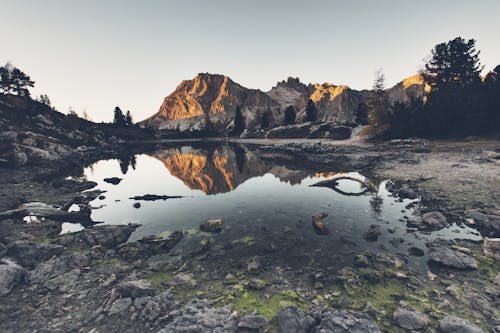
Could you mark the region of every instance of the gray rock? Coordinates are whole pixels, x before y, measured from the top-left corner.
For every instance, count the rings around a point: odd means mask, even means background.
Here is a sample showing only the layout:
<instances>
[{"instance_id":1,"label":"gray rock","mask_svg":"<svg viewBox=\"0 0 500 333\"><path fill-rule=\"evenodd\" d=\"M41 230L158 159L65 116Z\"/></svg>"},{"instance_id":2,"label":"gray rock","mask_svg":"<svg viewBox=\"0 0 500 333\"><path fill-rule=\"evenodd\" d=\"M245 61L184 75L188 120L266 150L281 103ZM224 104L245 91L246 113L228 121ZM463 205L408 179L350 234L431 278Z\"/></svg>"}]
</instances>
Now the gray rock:
<instances>
[{"instance_id":1,"label":"gray rock","mask_svg":"<svg viewBox=\"0 0 500 333\"><path fill-rule=\"evenodd\" d=\"M21 265L25 267L34 267L38 262L47 260L55 255L59 255L63 252L64 248L62 245L46 244L37 243L25 240L18 240L8 244L5 255L9 257L13 258Z\"/></svg>"},{"instance_id":2,"label":"gray rock","mask_svg":"<svg viewBox=\"0 0 500 333\"><path fill-rule=\"evenodd\" d=\"M147 296L151 296L155 294L155 291L151 284L150 280L140 279L142 280L125 281L118 284L117 289L122 298L129 297L133 299L144 297Z\"/></svg>"},{"instance_id":3,"label":"gray rock","mask_svg":"<svg viewBox=\"0 0 500 333\"><path fill-rule=\"evenodd\" d=\"M153 321L157 319L162 314L162 310L160 305L156 302L152 300L149 300L145 305L141 312L141 318L144 320L149 321Z\"/></svg>"},{"instance_id":4,"label":"gray rock","mask_svg":"<svg viewBox=\"0 0 500 333\"><path fill-rule=\"evenodd\" d=\"M421 313L416 311L412 311L400 308L394 312L393 317L397 322L399 326L405 329L410 330L419 330L424 328L428 326L428 321L425 315Z\"/></svg>"},{"instance_id":5,"label":"gray rock","mask_svg":"<svg viewBox=\"0 0 500 333\"><path fill-rule=\"evenodd\" d=\"M315 332L320 333L381 333L381 332L376 324L368 315L346 310L324 309L321 315L321 320Z\"/></svg>"},{"instance_id":6,"label":"gray rock","mask_svg":"<svg viewBox=\"0 0 500 333\"><path fill-rule=\"evenodd\" d=\"M196 333L200 332L207 333L235 333L237 329L237 314L232 312L229 308L225 307L218 308L214 308L209 305L204 300L200 301L194 301L185 305L184 307L176 311L172 311L169 315L172 319L165 327L157 333Z\"/></svg>"},{"instance_id":7,"label":"gray rock","mask_svg":"<svg viewBox=\"0 0 500 333\"><path fill-rule=\"evenodd\" d=\"M76 282L81 274L81 270L79 268L75 268L67 273L60 275L46 281L43 285L48 289L52 291L58 289L62 292L66 292L74 288Z\"/></svg>"},{"instance_id":8,"label":"gray rock","mask_svg":"<svg viewBox=\"0 0 500 333\"><path fill-rule=\"evenodd\" d=\"M430 261L449 267L460 269L477 269L478 265L475 259L464 253L457 250L453 250L449 248L442 246L432 247L429 251L429 255Z\"/></svg>"},{"instance_id":9,"label":"gray rock","mask_svg":"<svg viewBox=\"0 0 500 333\"><path fill-rule=\"evenodd\" d=\"M59 240L60 243L68 246L78 244L91 247L94 246L99 245L107 247L113 247L125 242L126 242L134 230L140 226L136 224L130 224L126 225L103 225L85 229L81 231L69 234L62 235Z\"/></svg>"},{"instance_id":10,"label":"gray rock","mask_svg":"<svg viewBox=\"0 0 500 333\"><path fill-rule=\"evenodd\" d=\"M193 279L193 273L178 273L171 278L170 284L176 286L180 285L186 287L192 287L196 286L197 282L197 281Z\"/></svg>"},{"instance_id":11,"label":"gray rock","mask_svg":"<svg viewBox=\"0 0 500 333\"><path fill-rule=\"evenodd\" d=\"M432 229L439 229L444 228L447 224L447 219L441 212L435 211L434 212L430 212L422 215L422 223L423 223L428 227Z\"/></svg>"},{"instance_id":12,"label":"gray rock","mask_svg":"<svg viewBox=\"0 0 500 333\"><path fill-rule=\"evenodd\" d=\"M0 259L0 296L7 295L12 289L17 284L21 281L25 273L24 269L20 266L14 262L8 259Z\"/></svg>"},{"instance_id":13,"label":"gray rock","mask_svg":"<svg viewBox=\"0 0 500 333\"><path fill-rule=\"evenodd\" d=\"M112 315L124 312L125 311L132 305L132 300L129 298L118 298L120 299L115 300L112 304L109 311L109 315Z\"/></svg>"},{"instance_id":14,"label":"gray rock","mask_svg":"<svg viewBox=\"0 0 500 333\"><path fill-rule=\"evenodd\" d=\"M35 284L44 284L48 280L53 278L64 274L70 271L75 268L79 268L81 269L88 264L89 260L86 256L78 254L72 254L66 255L59 256L38 264L33 270L28 272L28 282Z\"/></svg>"},{"instance_id":15,"label":"gray rock","mask_svg":"<svg viewBox=\"0 0 500 333\"><path fill-rule=\"evenodd\" d=\"M137 298L133 300L133 306L139 311L141 311L145 306L152 298L153 297L147 296L143 297Z\"/></svg>"},{"instance_id":16,"label":"gray rock","mask_svg":"<svg viewBox=\"0 0 500 333\"><path fill-rule=\"evenodd\" d=\"M208 219L200 224L200 230L207 232L209 232L220 233L223 229L223 220L221 219Z\"/></svg>"},{"instance_id":17,"label":"gray rock","mask_svg":"<svg viewBox=\"0 0 500 333\"><path fill-rule=\"evenodd\" d=\"M281 332L294 333L307 333L316 323L315 319L309 315L304 314L302 310L295 306L291 306L281 310L278 314L278 322Z\"/></svg>"},{"instance_id":18,"label":"gray rock","mask_svg":"<svg viewBox=\"0 0 500 333\"><path fill-rule=\"evenodd\" d=\"M245 315L240 319L238 323L238 327L239 331L250 332L258 332L258 333L262 332L264 328L267 324L267 320L263 316L259 315Z\"/></svg>"},{"instance_id":19,"label":"gray rock","mask_svg":"<svg viewBox=\"0 0 500 333\"><path fill-rule=\"evenodd\" d=\"M22 218L26 216L34 216L38 218L44 218L55 221L68 222L75 222L90 221L90 211L86 211L68 212L64 210L39 202L31 202L29 203L25 203L14 209L0 213L0 220L15 218Z\"/></svg>"},{"instance_id":20,"label":"gray rock","mask_svg":"<svg viewBox=\"0 0 500 333\"><path fill-rule=\"evenodd\" d=\"M440 328L442 332L447 333L487 333L477 326L464 319L452 316L447 316L440 321Z\"/></svg>"},{"instance_id":21,"label":"gray rock","mask_svg":"<svg viewBox=\"0 0 500 333\"><path fill-rule=\"evenodd\" d=\"M500 260L500 238L490 238L484 237L483 247L485 255L492 258L496 260Z\"/></svg>"},{"instance_id":22,"label":"gray rock","mask_svg":"<svg viewBox=\"0 0 500 333\"><path fill-rule=\"evenodd\" d=\"M496 214L491 214L487 212L485 213L478 211L472 211L467 213L465 217L468 222L473 224L475 228L480 229L483 236L494 237L500 237L500 215Z\"/></svg>"},{"instance_id":23,"label":"gray rock","mask_svg":"<svg viewBox=\"0 0 500 333\"><path fill-rule=\"evenodd\" d=\"M116 185L120 183L122 179L117 177L112 177L108 178L105 178L103 179L105 183L106 182L114 185Z\"/></svg>"}]
</instances>

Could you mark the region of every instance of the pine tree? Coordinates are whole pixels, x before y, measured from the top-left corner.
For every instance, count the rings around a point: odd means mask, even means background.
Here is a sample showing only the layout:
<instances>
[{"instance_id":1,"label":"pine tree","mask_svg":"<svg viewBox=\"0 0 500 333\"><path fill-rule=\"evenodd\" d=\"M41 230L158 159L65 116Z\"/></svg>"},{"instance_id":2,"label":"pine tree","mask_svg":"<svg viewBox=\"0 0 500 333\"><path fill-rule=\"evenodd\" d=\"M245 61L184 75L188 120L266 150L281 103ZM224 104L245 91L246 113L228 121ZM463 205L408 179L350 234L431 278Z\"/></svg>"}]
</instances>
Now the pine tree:
<instances>
[{"instance_id":1,"label":"pine tree","mask_svg":"<svg viewBox=\"0 0 500 333\"><path fill-rule=\"evenodd\" d=\"M34 81L31 80L30 77L23 72L19 69L15 67L10 63L5 64L7 65L0 67L0 88L3 93L7 94L12 92L13 93L23 97L29 97L30 95L28 88L30 87L34 87Z\"/></svg>"},{"instance_id":2,"label":"pine tree","mask_svg":"<svg viewBox=\"0 0 500 333\"><path fill-rule=\"evenodd\" d=\"M295 123L296 117L296 113L294 107L291 105L285 109L284 118L284 122L283 120L284 125L290 125Z\"/></svg>"},{"instance_id":3,"label":"pine tree","mask_svg":"<svg viewBox=\"0 0 500 333\"><path fill-rule=\"evenodd\" d=\"M121 109L117 106L116 106L114 110L114 116L113 123L116 125L121 126L125 126L126 124L126 120L124 115Z\"/></svg>"},{"instance_id":4,"label":"pine tree","mask_svg":"<svg viewBox=\"0 0 500 333\"><path fill-rule=\"evenodd\" d=\"M305 121L309 122L313 122L317 120L317 111L316 107L314 103L310 98L306 106L306 112Z\"/></svg>"},{"instance_id":5,"label":"pine tree","mask_svg":"<svg viewBox=\"0 0 500 333\"><path fill-rule=\"evenodd\" d=\"M388 119L387 100L385 90L385 77L381 69L380 69L375 72L375 76L373 86L373 90L376 94L376 97L371 109L368 114L368 120L371 130L372 134L379 135L385 131L388 127Z\"/></svg>"},{"instance_id":6,"label":"pine tree","mask_svg":"<svg viewBox=\"0 0 500 333\"><path fill-rule=\"evenodd\" d=\"M125 117L125 125L129 126L133 125L133 122L132 117L130 111L127 111Z\"/></svg>"}]
</instances>

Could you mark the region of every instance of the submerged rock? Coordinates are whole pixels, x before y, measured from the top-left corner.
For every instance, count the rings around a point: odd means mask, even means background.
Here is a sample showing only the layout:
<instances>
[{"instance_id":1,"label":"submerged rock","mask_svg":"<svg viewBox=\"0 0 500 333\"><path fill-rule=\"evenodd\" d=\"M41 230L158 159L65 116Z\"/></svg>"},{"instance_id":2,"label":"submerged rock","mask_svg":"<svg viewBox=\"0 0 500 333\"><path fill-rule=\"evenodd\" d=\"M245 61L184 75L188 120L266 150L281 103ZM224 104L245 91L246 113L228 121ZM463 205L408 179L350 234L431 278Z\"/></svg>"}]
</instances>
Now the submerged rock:
<instances>
[{"instance_id":1,"label":"submerged rock","mask_svg":"<svg viewBox=\"0 0 500 333\"><path fill-rule=\"evenodd\" d=\"M364 239L370 242L374 242L378 240L378 238L381 234L380 227L380 225L374 224L372 224L363 236Z\"/></svg>"},{"instance_id":2,"label":"submerged rock","mask_svg":"<svg viewBox=\"0 0 500 333\"><path fill-rule=\"evenodd\" d=\"M447 316L441 320L439 325L442 332L447 333L487 333L477 326L464 319L452 316Z\"/></svg>"},{"instance_id":3,"label":"submerged rock","mask_svg":"<svg viewBox=\"0 0 500 333\"><path fill-rule=\"evenodd\" d=\"M102 180L113 185L116 185L120 183L122 179L117 177L112 177L108 178L105 178Z\"/></svg>"},{"instance_id":4,"label":"submerged rock","mask_svg":"<svg viewBox=\"0 0 500 333\"><path fill-rule=\"evenodd\" d=\"M316 324L316 320L311 316L305 314L302 310L295 306L291 306L281 310L278 314L278 322L281 332L294 333L305 333L309 332L312 327Z\"/></svg>"},{"instance_id":5,"label":"submerged rock","mask_svg":"<svg viewBox=\"0 0 500 333\"><path fill-rule=\"evenodd\" d=\"M25 272L23 268L14 262L8 259L0 259L0 296L3 296L9 293L12 289L17 284L21 281L23 277Z\"/></svg>"},{"instance_id":6,"label":"submerged rock","mask_svg":"<svg viewBox=\"0 0 500 333\"><path fill-rule=\"evenodd\" d=\"M462 269L477 269L478 265L475 259L468 255L460 251L451 249L443 246L437 246L435 247L431 247L429 251L429 255L430 261L445 266L453 268Z\"/></svg>"},{"instance_id":7,"label":"submerged rock","mask_svg":"<svg viewBox=\"0 0 500 333\"><path fill-rule=\"evenodd\" d=\"M428 321L425 315L419 312L400 308L394 312L393 317L397 322L399 326L405 329L410 330L419 330L424 328L428 326Z\"/></svg>"},{"instance_id":8,"label":"submerged rock","mask_svg":"<svg viewBox=\"0 0 500 333\"><path fill-rule=\"evenodd\" d=\"M208 219L200 224L200 230L207 232L209 232L220 233L223 229L223 219Z\"/></svg>"},{"instance_id":9,"label":"submerged rock","mask_svg":"<svg viewBox=\"0 0 500 333\"><path fill-rule=\"evenodd\" d=\"M447 226L447 219L441 212L435 211L434 212L430 212L422 215L422 223L427 227L431 229L439 229L443 228Z\"/></svg>"}]
</instances>

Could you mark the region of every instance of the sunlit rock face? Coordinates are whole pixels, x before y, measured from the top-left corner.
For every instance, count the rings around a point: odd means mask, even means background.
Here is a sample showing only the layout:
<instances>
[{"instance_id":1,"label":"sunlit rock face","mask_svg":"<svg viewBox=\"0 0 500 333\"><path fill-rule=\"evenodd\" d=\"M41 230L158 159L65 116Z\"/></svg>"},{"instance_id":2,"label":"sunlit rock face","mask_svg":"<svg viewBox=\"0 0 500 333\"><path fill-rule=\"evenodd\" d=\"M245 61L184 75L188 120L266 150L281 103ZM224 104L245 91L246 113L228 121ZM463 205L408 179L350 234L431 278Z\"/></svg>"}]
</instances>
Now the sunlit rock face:
<instances>
[{"instance_id":1,"label":"sunlit rock face","mask_svg":"<svg viewBox=\"0 0 500 333\"><path fill-rule=\"evenodd\" d=\"M153 156L163 162L169 173L181 180L189 188L193 190L200 190L207 194L225 193L233 190L248 179L270 173L282 181L297 184L307 176L320 177L325 174L317 173L310 174L304 170L294 170L265 161L252 151L248 151L239 147L219 146L211 148L194 148L190 147L174 148L155 152Z\"/></svg>"},{"instance_id":2,"label":"sunlit rock face","mask_svg":"<svg viewBox=\"0 0 500 333\"><path fill-rule=\"evenodd\" d=\"M259 127L264 114L268 114L269 128L282 125L286 107L293 106L297 115L297 121L302 122L305 117L305 109L309 98L314 102L318 111L318 120L324 122L355 123L358 110L363 106L371 106L376 98L376 94L369 90L360 91L351 89L344 85L334 85L330 83L304 85L298 78L290 78L280 82L268 92L246 88L234 82L227 76L216 74L201 73L197 75L194 79L183 81L174 92L165 98L158 112L142 123L157 129L177 129L184 130L205 128L207 119L217 132L226 132L231 130L237 107L240 107L247 128ZM410 101L413 97L421 97L425 89L429 89L421 75L417 74L404 80L391 88L387 89L387 95L390 103Z\"/></svg>"}]
</instances>

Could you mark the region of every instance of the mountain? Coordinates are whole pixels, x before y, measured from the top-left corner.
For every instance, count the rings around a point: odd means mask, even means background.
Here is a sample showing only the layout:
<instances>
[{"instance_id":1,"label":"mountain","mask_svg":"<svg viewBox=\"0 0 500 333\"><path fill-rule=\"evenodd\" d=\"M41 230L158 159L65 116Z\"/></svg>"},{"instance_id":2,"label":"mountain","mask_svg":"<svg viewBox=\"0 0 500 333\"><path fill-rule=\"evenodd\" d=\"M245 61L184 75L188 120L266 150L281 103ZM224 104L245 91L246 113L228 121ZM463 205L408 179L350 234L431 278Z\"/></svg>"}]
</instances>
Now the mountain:
<instances>
[{"instance_id":1,"label":"mountain","mask_svg":"<svg viewBox=\"0 0 500 333\"><path fill-rule=\"evenodd\" d=\"M183 130L204 128L207 119L217 132L228 132L232 127L237 107L241 108L241 112L245 120L245 127L253 129L260 127L263 115L267 114L270 128L282 125L286 108L292 106L296 112L298 122L302 122L305 116L305 109L309 98L313 101L318 111L318 120L324 122L332 122L342 124L355 124L359 112L372 104L376 97L375 92L368 90L357 91L344 85L334 85L330 83L304 85L298 78L289 78L285 81L280 82L268 92L243 87L226 76L218 74L200 73L194 79L182 81L172 94L168 95L163 101L158 112L141 123L157 129L178 129ZM393 87L386 90L390 102L407 102L413 97L421 97L426 87L425 83L421 75L417 74L402 81Z\"/></svg>"}]
</instances>

